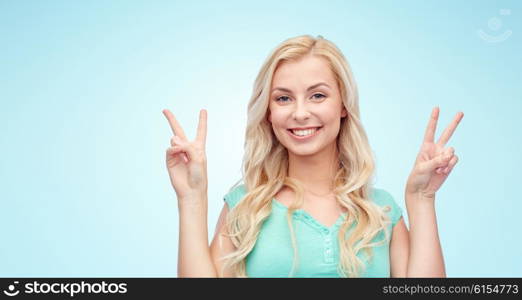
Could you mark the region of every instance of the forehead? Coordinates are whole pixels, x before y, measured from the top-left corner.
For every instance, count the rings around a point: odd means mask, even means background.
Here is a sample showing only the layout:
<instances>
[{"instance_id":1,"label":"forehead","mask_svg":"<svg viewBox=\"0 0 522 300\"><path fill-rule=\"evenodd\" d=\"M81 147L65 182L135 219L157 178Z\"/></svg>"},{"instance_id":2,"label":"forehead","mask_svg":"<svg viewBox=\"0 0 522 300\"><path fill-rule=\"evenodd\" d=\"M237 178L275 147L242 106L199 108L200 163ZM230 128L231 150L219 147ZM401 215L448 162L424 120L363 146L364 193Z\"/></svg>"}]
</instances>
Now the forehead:
<instances>
[{"instance_id":1,"label":"forehead","mask_svg":"<svg viewBox=\"0 0 522 300\"><path fill-rule=\"evenodd\" d=\"M276 86L288 87L304 85L311 85L322 81L331 85L335 83L334 75L326 59L321 57L310 55L308 55L296 61L285 61L279 65L274 74L272 81L272 86L278 85Z\"/></svg>"}]
</instances>

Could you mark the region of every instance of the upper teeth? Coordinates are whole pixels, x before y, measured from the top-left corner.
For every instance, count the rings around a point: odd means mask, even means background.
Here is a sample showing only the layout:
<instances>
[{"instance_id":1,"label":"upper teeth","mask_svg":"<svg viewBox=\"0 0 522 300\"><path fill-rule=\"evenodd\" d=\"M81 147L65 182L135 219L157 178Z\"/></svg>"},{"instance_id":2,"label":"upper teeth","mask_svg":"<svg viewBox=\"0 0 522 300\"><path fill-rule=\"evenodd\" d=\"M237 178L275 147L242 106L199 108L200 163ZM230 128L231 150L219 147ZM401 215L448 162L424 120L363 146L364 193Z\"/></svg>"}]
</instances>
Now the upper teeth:
<instances>
[{"instance_id":1,"label":"upper teeth","mask_svg":"<svg viewBox=\"0 0 522 300\"><path fill-rule=\"evenodd\" d=\"M298 130L292 130L292 132L296 135L301 136L305 136L310 135L316 132L318 128L312 128L314 129Z\"/></svg>"}]
</instances>

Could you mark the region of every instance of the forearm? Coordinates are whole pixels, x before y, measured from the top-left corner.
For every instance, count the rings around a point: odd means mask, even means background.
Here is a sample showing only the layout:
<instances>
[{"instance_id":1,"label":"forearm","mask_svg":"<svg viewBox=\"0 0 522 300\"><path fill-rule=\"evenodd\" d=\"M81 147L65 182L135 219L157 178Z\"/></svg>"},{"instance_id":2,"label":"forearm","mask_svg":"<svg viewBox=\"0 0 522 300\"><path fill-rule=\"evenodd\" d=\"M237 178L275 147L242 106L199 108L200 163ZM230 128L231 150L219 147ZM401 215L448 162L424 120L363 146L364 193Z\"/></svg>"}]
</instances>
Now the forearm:
<instances>
[{"instance_id":1,"label":"forearm","mask_svg":"<svg viewBox=\"0 0 522 300\"><path fill-rule=\"evenodd\" d=\"M178 277L217 277L217 273L210 254L210 250L208 242L207 211L207 199L183 199L179 201L179 236L178 259Z\"/></svg>"},{"instance_id":2,"label":"forearm","mask_svg":"<svg viewBox=\"0 0 522 300\"><path fill-rule=\"evenodd\" d=\"M407 272L407 277L446 277L443 255L439 239L434 202L435 198L424 199L419 196L406 195L406 203L410 226L410 235L409 256Z\"/></svg>"}]
</instances>

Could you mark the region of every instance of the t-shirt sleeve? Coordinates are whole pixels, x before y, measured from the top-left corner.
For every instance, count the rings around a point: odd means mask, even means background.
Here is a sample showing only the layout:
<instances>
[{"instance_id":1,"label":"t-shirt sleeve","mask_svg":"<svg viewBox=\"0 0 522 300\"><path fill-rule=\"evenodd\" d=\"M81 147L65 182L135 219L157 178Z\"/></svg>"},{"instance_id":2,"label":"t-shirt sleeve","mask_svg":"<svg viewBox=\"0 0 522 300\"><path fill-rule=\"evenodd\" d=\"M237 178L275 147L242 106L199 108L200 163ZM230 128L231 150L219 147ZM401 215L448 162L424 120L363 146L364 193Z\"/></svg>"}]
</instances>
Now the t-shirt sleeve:
<instances>
[{"instance_id":1,"label":"t-shirt sleeve","mask_svg":"<svg viewBox=\"0 0 522 300\"><path fill-rule=\"evenodd\" d=\"M241 184L229 192L224 196L224 200L228 205L228 209L230 210L236 206L237 204L242 198L246 193L246 191L244 185L245 184Z\"/></svg>"},{"instance_id":2,"label":"t-shirt sleeve","mask_svg":"<svg viewBox=\"0 0 522 300\"><path fill-rule=\"evenodd\" d=\"M402 215L402 209L397 203L392 195L388 192L382 189L374 189L373 194L373 198L376 203L380 206L384 208L384 210L389 216L392 223L392 227L399 221Z\"/></svg>"}]
</instances>

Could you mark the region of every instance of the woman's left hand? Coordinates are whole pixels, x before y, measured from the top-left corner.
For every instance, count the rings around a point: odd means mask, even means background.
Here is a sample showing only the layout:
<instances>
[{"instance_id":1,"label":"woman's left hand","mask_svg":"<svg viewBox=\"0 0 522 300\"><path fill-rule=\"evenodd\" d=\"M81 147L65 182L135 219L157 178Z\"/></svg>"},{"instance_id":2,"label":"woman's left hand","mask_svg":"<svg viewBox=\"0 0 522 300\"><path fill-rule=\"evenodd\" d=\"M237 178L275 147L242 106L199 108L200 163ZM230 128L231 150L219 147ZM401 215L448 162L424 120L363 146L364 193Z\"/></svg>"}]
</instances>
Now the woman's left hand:
<instances>
[{"instance_id":1,"label":"woman's left hand","mask_svg":"<svg viewBox=\"0 0 522 300\"><path fill-rule=\"evenodd\" d=\"M434 143L434 138L439 112L439 108L435 107L432 111L430 120L426 130L423 143L407 182L405 191L406 195L417 195L426 198L434 198L435 194L451 172L458 160L453 147L444 148L446 144L452 135L464 115L462 112L457 113L450 125L445 129L437 143Z\"/></svg>"}]
</instances>

